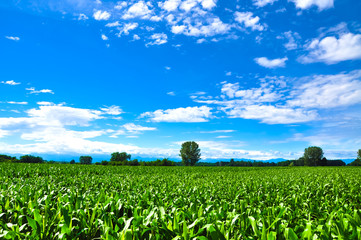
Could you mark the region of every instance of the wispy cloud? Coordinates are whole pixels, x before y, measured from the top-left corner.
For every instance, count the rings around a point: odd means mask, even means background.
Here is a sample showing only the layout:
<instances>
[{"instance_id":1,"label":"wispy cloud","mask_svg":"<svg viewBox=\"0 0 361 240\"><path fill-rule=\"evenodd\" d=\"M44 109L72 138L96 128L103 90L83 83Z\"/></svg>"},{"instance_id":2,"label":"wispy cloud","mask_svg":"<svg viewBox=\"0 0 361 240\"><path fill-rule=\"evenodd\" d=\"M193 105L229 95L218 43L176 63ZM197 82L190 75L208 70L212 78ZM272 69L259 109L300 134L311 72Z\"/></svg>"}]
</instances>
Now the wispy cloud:
<instances>
[{"instance_id":1,"label":"wispy cloud","mask_svg":"<svg viewBox=\"0 0 361 240\"><path fill-rule=\"evenodd\" d=\"M49 89L45 89L37 90L33 87L29 87L31 88L26 88L27 92L28 90L30 94L34 94L45 93L55 94L54 93L53 91Z\"/></svg>"},{"instance_id":2,"label":"wispy cloud","mask_svg":"<svg viewBox=\"0 0 361 240\"><path fill-rule=\"evenodd\" d=\"M22 83L18 82L16 82L12 80L7 80L9 81L1 81L2 84L12 85L15 86L13 85L18 85Z\"/></svg>"},{"instance_id":3,"label":"wispy cloud","mask_svg":"<svg viewBox=\"0 0 361 240\"><path fill-rule=\"evenodd\" d=\"M19 39L21 38L14 36L6 36L4 37L10 40L17 41L21 40Z\"/></svg>"}]
</instances>

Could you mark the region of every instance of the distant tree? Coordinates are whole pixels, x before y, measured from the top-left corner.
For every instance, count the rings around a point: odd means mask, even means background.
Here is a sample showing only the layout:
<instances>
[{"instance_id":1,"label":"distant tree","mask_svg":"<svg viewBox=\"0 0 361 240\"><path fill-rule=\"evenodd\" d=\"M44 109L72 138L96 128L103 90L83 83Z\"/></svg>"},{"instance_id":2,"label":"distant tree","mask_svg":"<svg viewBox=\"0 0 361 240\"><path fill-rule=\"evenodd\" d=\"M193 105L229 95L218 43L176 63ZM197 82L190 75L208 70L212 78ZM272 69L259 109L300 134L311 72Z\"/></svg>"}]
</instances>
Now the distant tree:
<instances>
[{"instance_id":1,"label":"distant tree","mask_svg":"<svg viewBox=\"0 0 361 240\"><path fill-rule=\"evenodd\" d=\"M70 164L75 164L75 160L73 158L70 162Z\"/></svg>"},{"instance_id":2,"label":"distant tree","mask_svg":"<svg viewBox=\"0 0 361 240\"><path fill-rule=\"evenodd\" d=\"M7 155L0 155L0 162L15 162L17 161L16 157L12 157Z\"/></svg>"},{"instance_id":3,"label":"distant tree","mask_svg":"<svg viewBox=\"0 0 361 240\"><path fill-rule=\"evenodd\" d=\"M126 153L127 152L120 152L122 153L116 152L115 152L111 154L111 158L110 161L113 162L126 162L131 159L131 155Z\"/></svg>"},{"instance_id":4,"label":"distant tree","mask_svg":"<svg viewBox=\"0 0 361 240\"><path fill-rule=\"evenodd\" d=\"M316 165L321 166L327 166L327 161L328 161L324 156L321 160L322 161L318 161L320 162Z\"/></svg>"},{"instance_id":5,"label":"distant tree","mask_svg":"<svg viewBox=\"0 0 361 240\"><path fill-rule=\"evenodd\" d=\"M307 166L319 166L324 162L322 161L323 155L323 151L320 147L314 146L312 146L305 149L303 159L304 157L304 165Z\"/></svg>"},{"instance_id":6,"label":"distant tree","mask_svg":"<svg viewBox=\"0 0 361 240\"><path fill-rule=\"evenodd\" d=\"M361 149L359 149L357 153L358 157L357 155L357 159L356 159L352 162L349 164L347 165L352 166L361 166Z\"/></svg>"},{"instance_id":7,"label":"distant tree","mask_svg":"<svg viewBox=\"0 0 361 240\"><path fill-rule=\"evenodd\" d=\"M24 155L20 157L20 162L25 163L42 163L44 162L43 158L42 158L38 156L28 155Z\"/></svg>"},{"instance_id":8,"label":"distant tree","mask_svg":"<svg viewBox=\"0 0 361 240\"><path fill-rule=\"evenodd\" d=\"M91 164L92 162L92 157L90 156L80 156L79 159L80 164Z\"/></svg>"},{"instance_id":9,"label":"distant tree","mask_svg":"<svg viewBox=\"0 0 361 240\"><path fill-rule=\"evenodd\" d=\"M233 158L231 159L230 160L229 166L234 166L235 164L235 162Z\"/></svg>"},{"instance_id":10,"label":"distant tree","mask_svg":"<svg viewBox=\"0 0 361 240\"><path fill-rule=\"evenodd\" d=\"M102 162L101 160L101 165L108 165L109 162L105 160L103 160Z\"/></svg>"},{"instance_id":11,"label":"distant tree","mask_svg":"<svg viewBox=\"0 0 361 240\"><path fill-rule=\"evenodd\" d=\"M201 153L200 155L200 150L199 146L196 142L192 141L187 141L182 144L180 152L180 157L181 155L183 165L188 166L194 166L200 159Z\"/></svg>"},{"instance_id":12,"label":"distant tree","mask_svg":"<svg viewBox=\"0 0 361 240\"><path fill-rule=\"evenodd\" d=\"M327 166L344 166L347 164L341 160L327 160Z\"/></svg>"}]
</instances>

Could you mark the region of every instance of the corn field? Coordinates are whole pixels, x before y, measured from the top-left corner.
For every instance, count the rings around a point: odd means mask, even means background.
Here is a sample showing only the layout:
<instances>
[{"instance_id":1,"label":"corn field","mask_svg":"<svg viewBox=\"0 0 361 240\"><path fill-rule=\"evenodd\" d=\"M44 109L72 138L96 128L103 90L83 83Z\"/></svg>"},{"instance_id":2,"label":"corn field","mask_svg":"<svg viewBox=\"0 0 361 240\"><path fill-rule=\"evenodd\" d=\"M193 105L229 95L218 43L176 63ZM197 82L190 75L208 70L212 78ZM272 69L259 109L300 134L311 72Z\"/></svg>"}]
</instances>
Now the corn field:
<instances>
[{"instance_id":1,"label":"corn field","mask_svg":"<svg viewBox=\"0 0 361 240\"><path fill-rule=\"evenodd\" d=\"M279 168L185 167L125 167L46 164L0 164L0 239L165 239L338 239L361 239L361 168L353 167L291 167Z\"/></svg>"}]
</instances>

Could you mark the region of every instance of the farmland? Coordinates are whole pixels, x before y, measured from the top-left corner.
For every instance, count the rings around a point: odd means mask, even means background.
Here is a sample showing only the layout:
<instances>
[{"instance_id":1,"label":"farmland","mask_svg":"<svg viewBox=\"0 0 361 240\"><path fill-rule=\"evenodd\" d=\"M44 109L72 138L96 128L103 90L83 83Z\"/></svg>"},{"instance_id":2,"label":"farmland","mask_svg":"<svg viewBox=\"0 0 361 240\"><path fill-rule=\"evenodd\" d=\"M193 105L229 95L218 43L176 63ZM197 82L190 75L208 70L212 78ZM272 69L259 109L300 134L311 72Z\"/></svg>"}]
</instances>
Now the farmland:
<instances>
[{"instance_id":1,"label":"farmland","mask_svg":"<svg viewBox=\"0 0 361 240\"><path fill-rule=\"evenodd\" d=\"M117 167L107 166L56 164L5 164L0 164L0 239L7 239L302 239L361 239L361 169L357 167L275 167L271 168L193 167Z\"/></svg>"}]
</instances>

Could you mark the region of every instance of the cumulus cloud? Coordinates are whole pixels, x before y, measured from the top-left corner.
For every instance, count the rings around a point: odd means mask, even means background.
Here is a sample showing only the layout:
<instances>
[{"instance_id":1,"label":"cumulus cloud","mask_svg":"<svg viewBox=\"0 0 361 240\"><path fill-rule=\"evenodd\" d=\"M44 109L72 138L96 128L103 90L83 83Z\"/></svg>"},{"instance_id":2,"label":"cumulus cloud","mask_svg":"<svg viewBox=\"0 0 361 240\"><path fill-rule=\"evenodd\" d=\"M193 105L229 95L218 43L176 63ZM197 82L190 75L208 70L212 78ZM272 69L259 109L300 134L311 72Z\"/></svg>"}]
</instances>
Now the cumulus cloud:
<instances>
[{"instance_id":1,"label":"cumulus cloud","mask_svg":"<svg viewBox=\"0 0 361 240\"><path fill-rule=\"evenodd\" d=\"M167 43L167 39L168 39L167 35L164 33L155 33L150 36L151 41L146 44L147 46L150 45L161 45Z\"/></svg>"},{"instance_id":2,"label":"cumulus cloud","mask_svg":"<svg viewBox=\"0 0 361 240\"><path fill-rule=\"evenodd\" d=\"M327 64L334 64L342 61L351 60L361 59L361 34L344 33L338 37L332 36L326 37L322 39L315 39L305 46L308 54L301 56L299 59L300 62L305 63L323 62Z\"/></svg>"},{"instance_id":3,"label":"cumulus cloud","mask_svg":"<svg viewBox=\"0 0 361 240\"><path fill-rule=\"evenodd\" d=\"M171 12L177 10L179 5L180 5L181 1L182 0L168 0L164 2L159 2L159 6L163 9L169 12Z\"/></svg>"},{"instance_id":4,"label":"cumulus cloud","mask_svg":"<svg viewBox=\"0 0 361 240\"><path fill-rule=\"evenodd\" d=\"M213 117L211 112L212 108L206 106L203 106L199 107L191 107L171 109L164 110L160 109L153 112L146 112L140 115L141 118L147 118L150 120L148 121L157 122L190 122L188 123L195 122L206 122L211 118Z\"/></svg>"},{"instance_id":5,"label":"cumulus cloud","mask_svg":"<svg viewBox=\"0 0 361 240\"><path fill-rule=\"evenodd\" d=\"M253 13L251 12L235 12L235 20L241 24L248 28L251 28L254 32L255 30L259 31L263 31L265 29L265 25L260 24L259 22L260 18L257 16L253 17Z\"/></svg>"},{"instance_id":6,"label":"cumulus cloud","mask_svg":"<svg viewBox=\"0 0 361 240\"><path fill-rule=\"evenodd\" d=\"M102 20L108 20L111 16L111 14L109 12L105 11L97 10L99 11L96 11L93 15L94 19L99 21Z\"/></svg>"},{"instance_id":7,"label":"cumulus cloud","mask_svg":"<svg viewBox=\"0 0 361 240\"><path fill-rule=\"evenodd\" d=\"M330 8L332 8L334 5L334 1L332 0L290 0L295 3L296 7L302 9L307 9L312 7L313 6L317 6L320 12L321 11Z\"/></svg>"},{"instance_id":8,"label":"cumulus cloud","mask_svg":"<svg viewBox=\"0 0 361 240\"><path fill-rule=\"evenodd\" d=\"M84 14L79 14L78 16L78 20L86 20L89 18Z\"/></svg>"},{"instance_id":9,"label":"cumulus cloud","mask_svg":"<svg viewBox=\"0 0 361 240\"><path fill-rule=\"evenodd\" d=\"M255 6L259 7L263 7L269 4L273 4L275 2L279 0L254 0L253 3Z\"/></svg>"},{"instance_id":10,"label":"cumulus cloud","mask_svg":"<svg viewBox=\"0 0 361 240\"><path fill-rule=\"evenodd\" d=\"M167 95L171 96L175 96L176 95L175 92L171 91L172 92L167 92Z\"/></svg>"},{"instance_id":11,"label":"cumulus cloud","mask_svg":"<svg viewBox=\"0 0 361 240\"><path fill-rule=\"evenodd\" d=\"M6 36L4 37L10 40L17 41L21 40L19 39L21 38L14 36Z\"/></svg>"},{"instance_id":12,"label":"cumulus cloud","mask_svg":"<svg viewBox=\"0 0 361 240\"><path fill-rule=\"evenodd\" d=\"M175 34L183 34L187 36L204 36L208 37L220 34L225 34L229 32L231 28L232 27L228 24L224 23L217 17L212 17L214 18L209 18L207 19L205 24L198 23L194 24L193 24L188 21L182 25L173 25L171 29L171 31Z\"/></svg>"},{"instance_id":13,"label":"cumulus cloud","mask_svg":"<svg viewBox=\"0 0 361 240\"><path fill-rule=\"evenodd\" d=\"M131 6L128 9L122 17L124 19L140 18L143 19L149 19L152 17L153 11L149 9L149 6L144 1L140 1L135 3Z\"/></svg>"},{"instance_id":14,"label":"cumulus cloud","mask_svg":"<svg viewBox=\"0 0 361 240\"><path fill-rule=\"evenodd\" d=\"M285 62L289 59L286 57L283 58L269 59L265 57L259 57L261 58L256 58L253 60L257 61L255 62L261 66L268 68L274 68L281 67L285 67Z\"/></svg>"},{"instance_id":15,"label":"cumulus cloud","mask_svg":"<svg viewBox=\"0 0 361 240\"><path fill-rule=\"evenodd\" d=\"M28 90L30 94L34 94L45 93L55 94L54 93L53 91L49 89L45 89L37 90L33 87L29 88L26 88L27 92Z\"/></svg>"},{"instance_id":16,"label":"cumulus cloud","mask_svg":"<svg viewBox=\"0 0 361 240\"><path fill-rule=\"evenodd\" d=\"M106 41L107 39L108 41L108 37L104 34L101 35L102 40Z\"/></svg>"},{"instance_id":17,"label":"cumulus cloud","mask_svg":"<svg viewBox=\"0 0 361 240\"><path fill-rule=\"evenodd\" d=\"M12 80L7 80L9 81L1 81L2 84L12 85L15 86L13 85L18 85L22 83L18 82L16 82Z\"/></svg>"}]
</instances>

